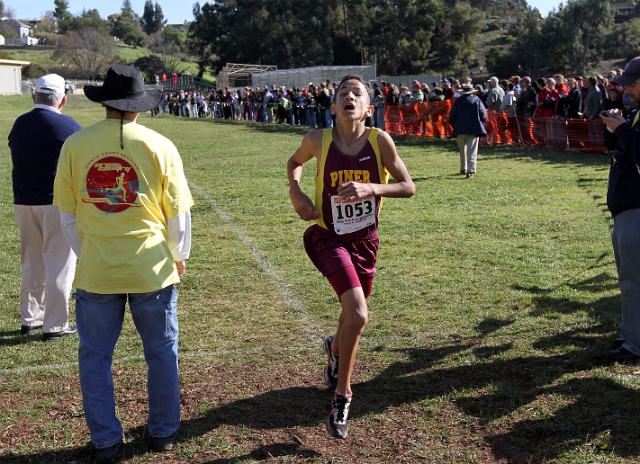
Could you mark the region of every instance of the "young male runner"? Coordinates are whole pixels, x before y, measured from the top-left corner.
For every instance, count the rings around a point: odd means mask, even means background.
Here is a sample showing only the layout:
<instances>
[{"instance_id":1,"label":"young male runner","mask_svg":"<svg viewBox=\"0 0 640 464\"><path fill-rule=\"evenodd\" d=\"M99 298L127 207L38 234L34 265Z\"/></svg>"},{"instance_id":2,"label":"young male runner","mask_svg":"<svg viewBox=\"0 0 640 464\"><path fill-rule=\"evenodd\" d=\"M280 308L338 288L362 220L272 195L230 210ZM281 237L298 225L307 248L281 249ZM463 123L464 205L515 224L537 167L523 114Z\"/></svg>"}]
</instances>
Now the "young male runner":
<instances>
[{"instance_id":1,"label":"young male runner","mask_svg":"<svg viewBox=\"0 0 640 464\"><path fill-rule=\"evenodd\" d=\"M415 187L404 164L398 155L393 140L386 132L366 127L365 120L373 114L374 108L370 105L368 87L361 76L347 75L340 82L331 111L336 117L336 127L309 132L287 164L291 201L300 219L317 221L304 233L304 244L311 261L329 281L340 300L342 309L336 334L324 339L324 348L329 360L325 373L325 381L330 388L335 390L326 423L329 433L336 438L346 438L348 431L347 419L351 400L351 378L359 341L368 320L367 299L371 294L378 244L377 228L381 197L409 198L415 193ZM315 203L299 187L304 163L316 157ZM387 184L389 174L394 178L395 183Z\"/></svg>"}]
</instances>

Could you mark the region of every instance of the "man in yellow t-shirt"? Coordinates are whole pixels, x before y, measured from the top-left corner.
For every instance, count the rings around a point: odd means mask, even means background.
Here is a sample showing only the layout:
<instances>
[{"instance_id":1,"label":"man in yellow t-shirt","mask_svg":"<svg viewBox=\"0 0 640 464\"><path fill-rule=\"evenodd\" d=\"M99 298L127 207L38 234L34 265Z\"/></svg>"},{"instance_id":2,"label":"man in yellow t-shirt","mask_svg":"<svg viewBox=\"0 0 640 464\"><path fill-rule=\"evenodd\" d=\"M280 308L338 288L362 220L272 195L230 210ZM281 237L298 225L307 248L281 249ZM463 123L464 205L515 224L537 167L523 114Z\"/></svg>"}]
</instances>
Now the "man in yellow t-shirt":
<instances>
[{"instance_id":1,"label":"man in yellow t-shirt","mask_svg":"<svg viewBox=\"0 0 640 464\"><path fill-rule=\"evenodd\" d=\"M54 203L60 210L63 233L79 258L75 281L76 318L79 336L79 373L86 419L99 462L109 462L118 457L123 443L122 427L116 415L111 367L114 348L120 333L127 300L136 327L141 337L148 366L148 387L149 409L147 424L154 452L172 449L180 423L180 409L177 349L178 345L177 294L175 287L185 270L185 262L190 252L190 208L193 202L184 173L181 159L173 143L159 134L137 123L138 114L156 107L163 98L160 90L146 90L140 71L130 66L114 66L109 69L103 86L85 86L85 96L105 107L106 119L75 134L66 141L62 149L54 186Z\"/></svg>"}]
</instances>

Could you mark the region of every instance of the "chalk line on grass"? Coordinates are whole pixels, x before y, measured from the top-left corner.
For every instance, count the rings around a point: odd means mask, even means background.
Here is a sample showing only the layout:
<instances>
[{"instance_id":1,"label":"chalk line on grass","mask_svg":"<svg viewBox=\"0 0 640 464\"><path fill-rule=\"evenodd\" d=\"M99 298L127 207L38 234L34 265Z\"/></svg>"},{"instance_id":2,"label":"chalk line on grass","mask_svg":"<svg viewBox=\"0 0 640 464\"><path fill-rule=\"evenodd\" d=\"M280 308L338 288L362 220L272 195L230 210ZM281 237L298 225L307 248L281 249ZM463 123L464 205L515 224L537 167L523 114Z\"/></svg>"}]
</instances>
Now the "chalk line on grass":
<instances>
[{"instance_id":1,"label":"chalk line on grass","mask_svg":"<svg viewBox=\"0 0 640 464\"><path fill-rule=\"evenodd\" d=\"M294 351L319 345L319 341L323 338L325 330L316 323L305 309L299 298L289 289L289 285L277 272L273 266L261 252L256 243L249 238L240 225L211 197L197 185L189 181L190 187L194 190L210 204L221 218L233 231L252 256L259 267L274 283L289 311L296 315L303 323L307 337L307 346L289 346ZM0 375L25 374L35 372L65 369L77 369L77 362L21 367L0 370ZM262 347L252 349L230 350L222 350L222 353L231 354L250 354L264 350ZM114 364L140 360L144 360L143 355L114 359ZM191 357L197 358L203 353L187 353L181 352L180 358ZM221 354L219 350L215 350L216 354ZM209 351L204 355L210 355Z\"/></svg>"},{"instance_id":2,"label":"chalk line on grass","mask_svg":"<svg viewBox=\"0 0 640 464\"><path fill-rule=\"evenodd\" d=\"M305 310L302 301L289 289L290 285L279 275L273 266L269 261L262 253L256 243L244 232L243 227L239 224L230 216L226 212L210 195L190 180L188 180L189 186L194 190L210 204L221 218L233 231L245 247L250 253L259 267L265 274L271 278L282 297L290 312L295 314L303 321L308 340L315 343L322 339L326 330L322 328L313 320L311 315Z\"/></svg>"}]
</instances>

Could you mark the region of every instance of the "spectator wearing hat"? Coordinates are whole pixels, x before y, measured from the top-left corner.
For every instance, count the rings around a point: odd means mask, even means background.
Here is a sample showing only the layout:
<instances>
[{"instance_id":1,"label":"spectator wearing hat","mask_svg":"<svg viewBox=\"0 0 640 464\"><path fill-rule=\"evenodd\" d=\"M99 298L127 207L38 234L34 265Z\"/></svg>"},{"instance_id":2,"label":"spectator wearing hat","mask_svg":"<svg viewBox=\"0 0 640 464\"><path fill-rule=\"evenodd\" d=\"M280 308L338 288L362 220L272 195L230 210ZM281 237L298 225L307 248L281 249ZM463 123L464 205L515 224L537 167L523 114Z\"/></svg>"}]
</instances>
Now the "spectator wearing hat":
<instances>
[{"instance_id":1,"label":"spectator wearing hat","mask_svg":"<svg viewBox=\"0 0 640 464\"><path fill-rule=\"evenodd\" d=\"M12 175L14 198L14 212L20 237L21 262L22 274L20 294L21 334L30 335L42 330L46 341L54 341L77 332L75 326L69 326L69 299L76 266L76 257L63 235L58 207L53 206L53 188L60 151L67 137L80 130L81 126L71 117L60 113L67 102L64 78L55 74L48 74L37 79L33 96L34 106L31 111L17 118L8 137L13 166Z\"/></svg>"},{"instance_id":2,"label":"spectator wearing hat","mask_svg":"<svg viewBox=\"0 0 640 464\"><path fill-rule=\"evenodd\" d=\"M614 362L637 362L640 358L640 174L637 167L640 163L640 129L638 108L640 100L640 55L627 64L621 76L615 78L613 82L624 87L625 94L629 96L634 108L626 120L619 110L611 110L612 117L599 115L607 127L604 133L604 141L612 159L609 175L607 205L613 217L612 241L621 295L622 317L620 336L616 341L619 347L607 353L607 360Z\"/></svg>"},{"instance_id":3,"label":"spectator wearing hat","mask_svg":"<svg viewBox=\"0 0 640 464\"><path fill-rule=\"evenodd\" d=\"M137 123L139 114L157 106L162 98L162 90L146 90L140 70L129 66L113 66L108 70L103 86L86 85L83 90L88 99L103 105L107 118L71 136L62 147L54 189L54 204L59 208L65 236L79 258L75 281L76 320L80 340L78 354L80 383L86 420L99 462L110 462L118 457L123 441L123 430L116 413L111 367L114 349L122 327L127 301L137 331L140 335L148 368L147 385L149 406L147 426L153 452L172 449L180 423L180 395L178 377L178 355L177 284L185 271L185 262L190 252L190 208L193 203L177 149L169 139Z\"/></svg>"},{"instance_id":4,"label":"spectator wearing hat","mask_svg":"<svg viewBox=\"0 0 640 464\"><path fill-rule=\"evenodd\" d=\"M424 95L422 91L422 85L416 80L414 80L412 84L412 102L415 103L423 103L424 101Z\"/></svg>"},{"instance_id":5,"label":"spectator wearing hat","mask_svg":"<svg viewBox=\"0 0 640 464\"><path fill-rule=\"evenodd\" d=\"M482 102L476 94L475 90L471 84L463 84L460 92L461 96L454 101L449 114L449 122L453 129L452 137L456 137L456 141L460 152L460 174L466 175L466 178L472 178L476 172L477 158L479 137L487 135L485 127L486 120L486 109Z\"/></svg>"}]
</instances>

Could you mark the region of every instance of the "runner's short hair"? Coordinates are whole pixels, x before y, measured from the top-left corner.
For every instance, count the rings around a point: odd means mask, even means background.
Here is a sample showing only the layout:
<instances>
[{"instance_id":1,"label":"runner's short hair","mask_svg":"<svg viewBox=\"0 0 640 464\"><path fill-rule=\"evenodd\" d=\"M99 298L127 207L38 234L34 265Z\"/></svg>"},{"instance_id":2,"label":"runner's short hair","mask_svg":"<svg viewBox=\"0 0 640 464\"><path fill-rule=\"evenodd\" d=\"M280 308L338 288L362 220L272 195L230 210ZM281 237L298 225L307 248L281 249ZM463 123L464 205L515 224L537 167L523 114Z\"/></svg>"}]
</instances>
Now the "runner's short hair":
<instances>
[{"instance_id":1,"label":"runner's short hair","mask_svg":"<svg viewBox=\"0 0 640 464\"><path fill-rule=\"evenodd\" d=\"M361 75L355 74L348 74L343 77L340 82L335 92L339 91L343 83L350 80L356 80L360 82L364 87L366 91L367 89L367 94L369 97L369 93L368 91L370 87L369 82L364 79Z\"/></svg>"}]
</instances>

